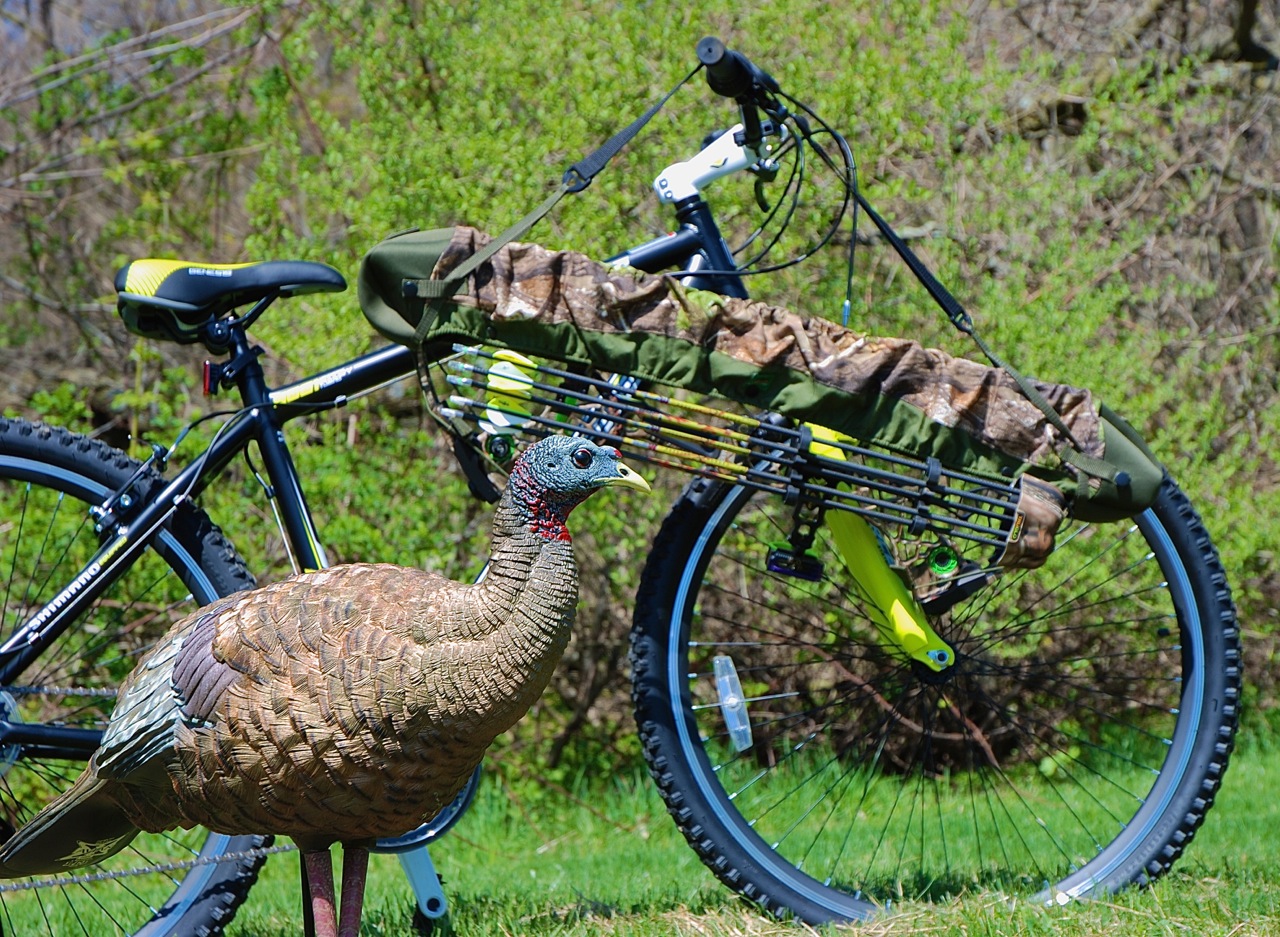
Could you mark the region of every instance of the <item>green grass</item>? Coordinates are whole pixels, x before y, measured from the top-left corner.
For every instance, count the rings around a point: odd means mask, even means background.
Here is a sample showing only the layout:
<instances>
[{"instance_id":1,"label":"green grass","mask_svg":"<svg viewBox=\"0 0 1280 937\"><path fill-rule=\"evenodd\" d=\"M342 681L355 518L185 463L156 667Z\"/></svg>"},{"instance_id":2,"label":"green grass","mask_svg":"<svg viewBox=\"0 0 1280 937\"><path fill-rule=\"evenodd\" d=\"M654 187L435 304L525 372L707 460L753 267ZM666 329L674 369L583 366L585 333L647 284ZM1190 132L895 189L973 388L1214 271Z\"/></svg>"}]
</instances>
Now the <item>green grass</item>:
<instances>
[{"instance_id":1,"label":"green grass","mask_svg":"<svg viewBox=\"0 0 1280 937\"><path fill-rule=\"evenodd\" d=\"M519 783L514 790L489 777L472 810L432 851L452 908L446 924L436 932L464 935L763 935L811 933L805 926L772 922L732 896L698 862L674 828L651 784L597 779L581 799ZM1231 935L1235 937L1280 933L1280 839L1270 833L1280 825L1280 804L1268 795L1280 770L1280 751L1252 746L1234 759L1222 794L1200 833L1173 873L1154 888L1053 910L1009 904L994 894L974 893L940 905L906 902L891 915L858 929L862 934L996 935ZM233 937L282 937L298 933L297 854L274 857L229 933ZM394 856L376 856L372 861L362 935L412 935L410 896Z\"/></svg>"}]
</instances>

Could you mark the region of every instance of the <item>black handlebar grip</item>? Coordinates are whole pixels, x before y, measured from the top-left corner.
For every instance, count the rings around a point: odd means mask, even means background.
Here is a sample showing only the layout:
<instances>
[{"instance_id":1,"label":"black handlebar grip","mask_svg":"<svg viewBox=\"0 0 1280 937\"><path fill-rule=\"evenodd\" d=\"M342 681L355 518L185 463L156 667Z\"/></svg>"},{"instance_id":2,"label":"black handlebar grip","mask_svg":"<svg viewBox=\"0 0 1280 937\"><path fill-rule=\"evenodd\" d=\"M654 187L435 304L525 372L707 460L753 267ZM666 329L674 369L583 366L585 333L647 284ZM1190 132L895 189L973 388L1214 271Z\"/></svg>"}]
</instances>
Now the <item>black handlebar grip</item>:
<instances>
[{"instance_id":1,"label":"black handlebar grip","mask_svg":"<svg viewBox=\"0 0 1280 937\"><path fill-rule=\"evenodd\" d=\"M779 92L779 86L773 78L740 53L727 49L722 41L714 37L705 37L697 43L696 51L700 62L706 67L708 85L716 94L741 100L754 97L753 92L759 87L772 92Z\"/></svg>"}]
</instances>

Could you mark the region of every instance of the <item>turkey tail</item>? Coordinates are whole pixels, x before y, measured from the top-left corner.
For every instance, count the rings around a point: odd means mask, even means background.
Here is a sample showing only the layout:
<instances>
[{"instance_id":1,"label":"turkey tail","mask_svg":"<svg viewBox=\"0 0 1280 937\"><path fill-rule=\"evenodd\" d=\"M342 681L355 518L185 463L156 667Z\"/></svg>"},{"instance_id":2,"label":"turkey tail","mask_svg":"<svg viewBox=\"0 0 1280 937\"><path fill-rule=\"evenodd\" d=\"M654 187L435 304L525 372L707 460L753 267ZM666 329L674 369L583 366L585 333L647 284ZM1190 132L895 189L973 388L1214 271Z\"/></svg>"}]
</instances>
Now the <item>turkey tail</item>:
<instances>
[{"instance_id":1,"label":"turkey tail","mask_svg":"<svg viewBox=\"0 0 1280 937\"><path fill-rule=\"evenodd\" d=\"M139 832L111 795L112 783L84 772L69 789L46 806L0 847L0 878L60 873L99 862L124 848Z\"/></svg>"}]
</instances>

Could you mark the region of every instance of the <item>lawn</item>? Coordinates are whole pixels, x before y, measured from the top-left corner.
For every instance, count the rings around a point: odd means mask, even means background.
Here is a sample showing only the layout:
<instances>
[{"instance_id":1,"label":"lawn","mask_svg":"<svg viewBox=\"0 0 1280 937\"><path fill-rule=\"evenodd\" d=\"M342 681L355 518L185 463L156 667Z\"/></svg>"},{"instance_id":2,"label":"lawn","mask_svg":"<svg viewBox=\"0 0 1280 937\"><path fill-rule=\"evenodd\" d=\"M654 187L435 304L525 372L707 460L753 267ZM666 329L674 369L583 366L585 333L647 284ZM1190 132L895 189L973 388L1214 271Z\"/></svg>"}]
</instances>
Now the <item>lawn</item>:
<instances>
[{"instance_id":1,"label":"lawn","mask_svg":"<svg viewBox=\"0 0 1280 937\"><path fill-rule=\"evenodd\" d=\"M772 935L810 932L807 927L768 920L723 889L683 843L651 786L641 780L598 780L578 797L557 789L507 788L490 776L471 811L432 851L450 903L450 913L435 933L467 935ZM1280 750L1251 744L1233 760L1222 795L1195 841L1173 873L1153 889L1129 892L1114 899L1050 910L1010 904L991 894L974 894L940 905L905 902L890 916L859 928L861 934L996 935L1229 935L1239 937L1280 933L1280 838L1270 833L1280 825L1280 805L1268 796L1271 780L1280 776ZM253 895L228 933L233 937L290 937L298 932L297 857L293 853L271 858ZM395 857L376 856L371 866L363 935L413 935L411 898Z\"/></svg>"}]
</instances>

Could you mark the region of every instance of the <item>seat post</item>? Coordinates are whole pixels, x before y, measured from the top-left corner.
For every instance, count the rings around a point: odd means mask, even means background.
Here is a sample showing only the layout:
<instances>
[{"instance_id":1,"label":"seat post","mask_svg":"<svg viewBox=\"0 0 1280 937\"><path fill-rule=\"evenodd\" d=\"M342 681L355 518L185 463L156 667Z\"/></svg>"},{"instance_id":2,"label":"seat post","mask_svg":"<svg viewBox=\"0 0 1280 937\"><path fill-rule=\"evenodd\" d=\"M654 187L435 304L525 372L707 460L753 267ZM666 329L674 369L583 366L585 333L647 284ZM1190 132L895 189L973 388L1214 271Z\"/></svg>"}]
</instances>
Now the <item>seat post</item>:
<instances>
[{"instance_id":1,"label":"seat post","mask_svg":"<svg viewBox=\"0 0 1280 937\"><path fill-rule=\"evenodd\" d=\"M259 357L263 350L251 344L244 325L249 316L231 323L230 334L231 359L226 366L257 429L254 435L268 482L267 495L272 500L285 535L289 552L297 570L312 570L326 567L328 562L314 525L293 460L281 429L282 421L271 398Z\"/></svg>"},{"instance_id":2,"label":"seat post","mask_svg":"<svg viewBox=\"0 0 1280 937\"><path fill-rule=\"evenodd\" d=\"M264 350L251 344L245 327L234 322L229 329L229 347L230 359L223 367L222 376L225 381L233 381L245 405L250 407L270 404L269 389L266 383L264 370L258 359Z\"/></svg>"}]
</instances>

